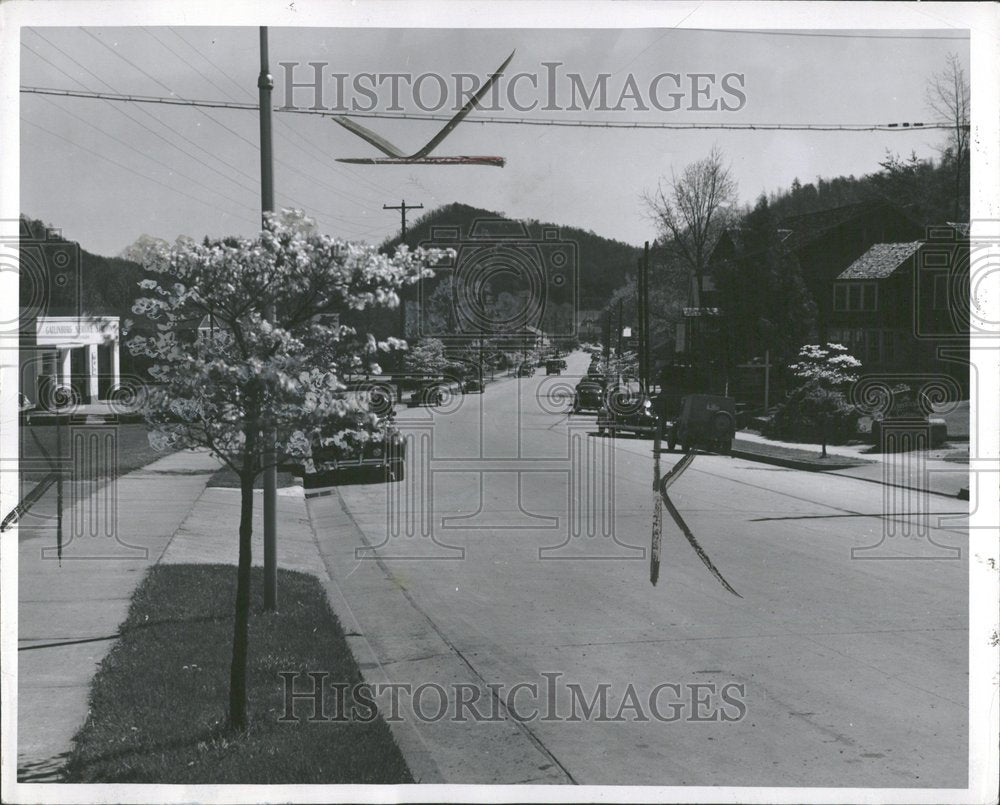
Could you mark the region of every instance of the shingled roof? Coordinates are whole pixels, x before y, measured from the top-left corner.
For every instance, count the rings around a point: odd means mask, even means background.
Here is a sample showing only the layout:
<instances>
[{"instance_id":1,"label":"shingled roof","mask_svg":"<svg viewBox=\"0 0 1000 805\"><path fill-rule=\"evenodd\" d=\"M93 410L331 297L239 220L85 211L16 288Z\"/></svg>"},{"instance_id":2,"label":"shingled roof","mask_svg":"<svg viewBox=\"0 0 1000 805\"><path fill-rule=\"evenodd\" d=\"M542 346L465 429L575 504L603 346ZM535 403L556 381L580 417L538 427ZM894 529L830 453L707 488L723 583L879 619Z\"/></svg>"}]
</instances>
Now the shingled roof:
<instances>
[{"instance_id":1,"label":"shingled roof","mask_svg":"<svg viewBox=\"0 0 1000 805\"><path fill-rule=\"evenodd\" d=\"M880 279L889 277L907 260L914 255L922 244L921 240L907 243L880 243L872 246L837 277L838 280L864 279Z\"/></svg>"}]
</instances>

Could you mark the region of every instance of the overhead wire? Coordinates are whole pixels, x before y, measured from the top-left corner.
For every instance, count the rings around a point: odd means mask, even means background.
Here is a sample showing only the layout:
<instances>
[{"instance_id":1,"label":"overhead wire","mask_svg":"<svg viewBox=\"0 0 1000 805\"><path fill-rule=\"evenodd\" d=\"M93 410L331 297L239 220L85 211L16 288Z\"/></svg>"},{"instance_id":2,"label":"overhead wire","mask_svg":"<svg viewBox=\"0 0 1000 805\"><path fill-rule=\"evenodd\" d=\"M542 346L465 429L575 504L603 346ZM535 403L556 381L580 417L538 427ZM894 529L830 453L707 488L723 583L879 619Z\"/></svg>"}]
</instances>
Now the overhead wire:
<instances>
[{"instance_id":1,"label":"overhead wire","mask_svg":"<svg viewBox=\"0 0 1000 805\"><path fill-rule=\"evenodd\" d=\"M939 121L928 122L870 123L731 123L696 122L632 121L508 117L470 115L464 119L468 123L614 129L667 130L741 130L770 131L835 131L858 132L885 131L889 132L920 131L954 128L954 123ZM256 104L210 100L180 99L158 96L153 96L100 93L79 93L62 89L24 86L21 91L27 93L62 95L74 97L89 97L122 102L196 106L256 111ZM344 112L276 107L272 110L277 113L302 114L326 117L339 116L366 118L431 121L449 121L453 116L430 113L392 112Z\"/></svg>"},{"instance_id":2,"label":"overhead wire","mask_svg":"<svg viewBox=\"0 0 1000 805\"><path fill-rule=\"evenodd\" d=\"M217 173L246 191L254 191L256 179L244 173L243 175L250 183L244 185L234 177L221 171L213 165L204 161L184 149L155 129L151 128L132 116L125 113L118 107L113 107L135 123L171 147ZM183 141L223 164L227 164L213 153L143 107L138 107L139 111L155 122L158 127L167 129ZM35 29L33 33L75 65L87 73L114 93L120 92L114 86L91 70ZM69 75L58 66L52 65L60 72L81 86L85 87L86 92L91 92L83 83ZM40 54L26 43L21 43L41 58ZM229 166L236 173L242 172ZM53 63L45 59L50 65Z\"/></svg>"},{"instance_id":3,"label":"overhead wire","mask_svg":"<svg viewBox=\"0 0 1000 805\"><path fill-rule=\"evenodd\" d=\"M186 64L205 80L223 94L231 98L233 96L224 90L196 66L187 61L148 27L142 29L161 45L172 55L180 61ZM287 193L279 191L279 195L283 196L295 207L304 208L308 207L317 214L355 227L359 222L344 217L336 214L316 209L311 205L305 205ZM322 185L326 183L314 176L310 177L281 160L276 160L277 163L287 167L316 183ZM328 185L328 189L357 204L359 200L338 188ZM259 145L250 141L241 135L237 134L242 139L250 144L259 151ZM222 124L216 119L208 116L215 122L235 134L232 129ZM132 62L121 54L116 54L130 63ZM172 96L177 94L171 91ZM164 86L162 82L157 82Z\"/></svg>"},{"instance_id":4,"label":"overhead wire","mask_svg":"<svg viewBox=\"0 0 1000 805\"><path fill-rule=\"evenodd\" d=\"M23 122L67 143L73 147L87 152L147 181L152 182L212 209L218 212L218 207L206 201L163 182L155 177L147 175L96 150L75 142L34 121L27 119L22 119Z\"/></svg>"},{"instance_id":5,"label":"overhead wire","mask_svg":"<svg viewBox=\"0 0 1000 805\"><path fill-rule=\"evenodd\" d=\"M205 188L215 195L237 206L252 211L245 203L217 189L205 184L196 178L163 162L147 152L140 151L129 144L110 134L102 129L94 123L57 106L65 113L81 121L105 135L119 141L131 150L136 151L144 158L157 164L191 183ZM172 143L158 132L126 113L120 108L109 102L109 105L134 123L175 148L186 156L197 161L206 167L215 171L214 167ZM39 53L26 43L22 43L28 50L73 81L85 87L85 85ZM241 189L247 189L236 183Z\"/></svg>"}]
</instances>

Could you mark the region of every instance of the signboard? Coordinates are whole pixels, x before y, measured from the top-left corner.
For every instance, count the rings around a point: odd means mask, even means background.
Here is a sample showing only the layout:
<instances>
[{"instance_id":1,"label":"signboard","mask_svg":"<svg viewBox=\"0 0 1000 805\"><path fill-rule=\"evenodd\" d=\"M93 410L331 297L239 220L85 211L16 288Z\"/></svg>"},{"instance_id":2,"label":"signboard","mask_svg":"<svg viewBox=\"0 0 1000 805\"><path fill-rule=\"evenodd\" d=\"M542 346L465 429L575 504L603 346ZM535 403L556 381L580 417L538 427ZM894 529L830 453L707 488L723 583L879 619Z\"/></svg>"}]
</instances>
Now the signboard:
<instances>
[{"instance_id":1,"label":"signboard","mask_svg":"<svg viewBox=\"0 0 1000 805\"><path fill-rule=\"evenodd\" d=\"M118 330L118 317L87 318L65 317L54 317L50 318L38 318L37 323L37 345L54 346L67 346L79 344L99 344L110 338L117 338Z\"/></svg>"}]
</instances>

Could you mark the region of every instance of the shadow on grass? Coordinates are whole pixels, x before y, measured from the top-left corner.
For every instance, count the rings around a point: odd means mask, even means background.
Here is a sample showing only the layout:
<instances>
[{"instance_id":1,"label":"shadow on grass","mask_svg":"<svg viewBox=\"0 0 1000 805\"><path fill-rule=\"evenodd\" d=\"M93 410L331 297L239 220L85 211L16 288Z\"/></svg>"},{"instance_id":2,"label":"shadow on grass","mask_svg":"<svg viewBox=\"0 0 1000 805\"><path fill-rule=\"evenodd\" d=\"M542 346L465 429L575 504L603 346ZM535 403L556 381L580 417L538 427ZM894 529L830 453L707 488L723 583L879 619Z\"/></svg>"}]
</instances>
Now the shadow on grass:
<instances>
[{"instance_id":1,"label":"shadow on grass","mask_svg":"<svg viewBox=\"0 0 1000 805\"><path fill-rule=\"evenodd\" d=\"M236 569L227 565L174 565L153 567L137 589L118 640L103 661L92 683L89 718L77 735L63 777L70 782L214 783L405 783L413 780L385 722L380 717L368 723L357 720L308 722L300 711L301 720L280 724L285 702L280 671L327 671L329 682L356 683L362 679L338 621L329 609L324 588L314 576L279 570L279 613L263 612L261 568L254 568L248 679L250 726L238 734L227 729L227 714ZM354 704L348 691L346 706Z\"/></svg>"}]
</instances>

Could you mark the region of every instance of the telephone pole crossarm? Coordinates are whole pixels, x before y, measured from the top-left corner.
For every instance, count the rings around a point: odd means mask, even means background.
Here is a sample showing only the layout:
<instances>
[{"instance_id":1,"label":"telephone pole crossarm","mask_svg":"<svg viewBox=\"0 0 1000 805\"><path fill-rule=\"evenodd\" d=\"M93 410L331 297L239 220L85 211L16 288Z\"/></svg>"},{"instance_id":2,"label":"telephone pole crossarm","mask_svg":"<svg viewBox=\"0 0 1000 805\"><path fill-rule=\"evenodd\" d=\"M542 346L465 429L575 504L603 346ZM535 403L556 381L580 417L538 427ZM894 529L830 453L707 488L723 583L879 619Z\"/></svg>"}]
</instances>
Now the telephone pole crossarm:
<instances>
[{"instance_id":1,"label":"telephone pole crossarm","mask_svg":"<svg viewBox=\"0 0 1000 805\"><path fill-rule=\"evenodd\" d=\"M400 205L383 205L383 210L396 210L400 211L401 217L401 239L404 244L406 243L407 230L406 229L406 211L423 209L423 205L407 205L404 199Z\"/></svg>"}]
</instances>

